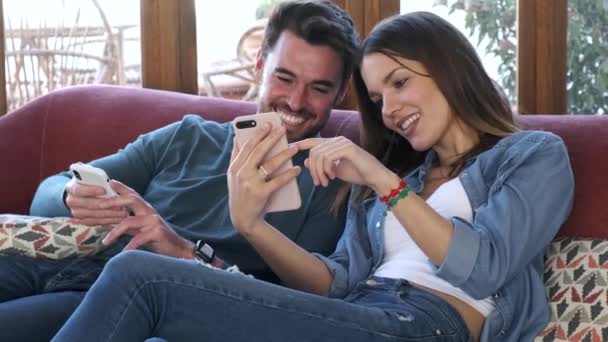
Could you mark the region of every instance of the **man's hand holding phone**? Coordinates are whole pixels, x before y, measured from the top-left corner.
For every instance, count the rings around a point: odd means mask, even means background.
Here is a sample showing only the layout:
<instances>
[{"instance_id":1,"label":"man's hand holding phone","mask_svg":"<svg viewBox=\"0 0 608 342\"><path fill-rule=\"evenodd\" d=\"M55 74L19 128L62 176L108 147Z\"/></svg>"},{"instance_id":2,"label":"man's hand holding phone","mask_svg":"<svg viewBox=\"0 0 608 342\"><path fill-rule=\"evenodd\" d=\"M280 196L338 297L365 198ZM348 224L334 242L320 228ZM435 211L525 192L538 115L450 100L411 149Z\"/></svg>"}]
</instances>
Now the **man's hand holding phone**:
<instances>
[{"instance_id":1,"label":"man's hand holding phone","mask_svg":"<svg viewBox=\"0 0 608 342\"><path fill-rule=\"evenodd\" d=\"M90 225L101 225L105 226L119 223L128 216L128 211L125 207L120 207L100 209L100 205L105 199L118 195L112 187L109 179L103 170L83 163L76 163L69 166L73 174L72 179L68 182L65 189L66 193L65 202L67 206L70 210L75 223Z\"/></svg>"},{"instance_id":2,"label":"man's hand holding phone","mask_svg":"<svg viewBox=\"0 0 608 342\"><path fill-rule=\"evenodd\" d=\"M151 205L144 200L136 191L118 181L109 179L103 170L79 162L70 167L75 177L66 185L66 203L72 212L74 222L89 225L103 225L110 231L102 242L108 246L124 235L129 235L133 237L123 250L136 249L143 246L156 253L177 257L192 258L193 250L193 243L180 237L164 220Z\"/></svg>"}]
</instances>

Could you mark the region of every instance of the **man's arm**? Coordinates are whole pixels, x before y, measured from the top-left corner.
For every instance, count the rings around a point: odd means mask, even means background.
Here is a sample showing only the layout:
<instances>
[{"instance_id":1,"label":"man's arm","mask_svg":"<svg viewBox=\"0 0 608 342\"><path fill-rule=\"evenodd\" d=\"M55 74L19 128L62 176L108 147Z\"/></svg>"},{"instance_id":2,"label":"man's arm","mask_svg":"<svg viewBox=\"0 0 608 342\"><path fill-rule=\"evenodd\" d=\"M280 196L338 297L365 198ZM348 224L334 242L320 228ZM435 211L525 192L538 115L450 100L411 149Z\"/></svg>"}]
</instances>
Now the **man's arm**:
<instances>
[{"instance_id":1,"label":"man's arm","mask_svg":"<svg viewBox=\"0 0 608 342\"><path fill-rule=\"evenodd\" d=\"M64 202L65 185L71 179L67 172L65 172L50 177L44 180L39 186L33 199L30 210L30 214L34 216L51 217L66 217L70 216L70 212Z\"/></svg>"},{"instance_id":2,"label":"man's arm","mask_svg":"<svg viewBox=\"0 0 608 342\"><path fill-rule=\"evenodd\" d=\"M120 181L141 194L144 192L153 176L158 159L167 147L177 128L179 123L175 123L141 136L121 150L111 155L90 162L91 165L104 169L110 178ZM71 216L70 210L65 204L66 184L71 180L71 173L63 172L45 179L39 186L33 199L30 211L30 215L48 217Z\"/></svg>"}]
</instances>

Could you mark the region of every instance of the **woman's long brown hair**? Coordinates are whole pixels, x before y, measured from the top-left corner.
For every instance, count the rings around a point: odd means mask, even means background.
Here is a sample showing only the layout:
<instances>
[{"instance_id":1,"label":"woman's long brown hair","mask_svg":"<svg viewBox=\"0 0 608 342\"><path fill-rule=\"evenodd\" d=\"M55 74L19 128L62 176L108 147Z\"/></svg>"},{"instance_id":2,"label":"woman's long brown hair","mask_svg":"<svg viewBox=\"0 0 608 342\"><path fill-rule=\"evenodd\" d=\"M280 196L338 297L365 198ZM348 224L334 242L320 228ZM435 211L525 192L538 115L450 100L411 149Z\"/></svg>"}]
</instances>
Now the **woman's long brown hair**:
<instances>
[{"instance_id":1,"label":"woman's long brown hair","mask_svg":"<svg viewBox=\"0 0 608 342\"><path fill-rule=\"evenodd\" d=\"M436 15L426 12L414 12L388 18L378 24L364 41L359 66L353 74L360 115L360 136L361 146L396 174L403 176L422 164L428 151L415 151L407 140L385 127L382 120L381 108L372 102L360 71L361 60L366 56L375 53L382 53L399 63L398 58L403 58L420 62L428 71L428 77L432 78L447 101L451 111L460 121L477 131L479 136L479 143L471 150L453 163L450 176L454 177L459 173L470 158L492 147L502 138L518 130L509 102L504 93L487 74L475 50L464 35L448 22ZM332 207L334 211L338 210L347 198L350 186L346 185L339 191ZM374 192L368 187L363 187L352 197L356 202L369 197Z\"/></svg>"}]
</instances>

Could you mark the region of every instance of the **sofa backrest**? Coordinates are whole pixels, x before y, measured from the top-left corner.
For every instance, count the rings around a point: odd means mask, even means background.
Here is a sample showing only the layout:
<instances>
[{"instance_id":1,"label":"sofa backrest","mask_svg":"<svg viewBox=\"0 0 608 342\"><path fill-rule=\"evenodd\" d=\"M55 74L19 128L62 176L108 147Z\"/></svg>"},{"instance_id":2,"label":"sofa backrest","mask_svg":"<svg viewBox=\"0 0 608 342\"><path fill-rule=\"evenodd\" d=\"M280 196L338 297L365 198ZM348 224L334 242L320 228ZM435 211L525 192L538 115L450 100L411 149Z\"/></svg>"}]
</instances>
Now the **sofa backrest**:
<instances>
[{"instance_id":1,"label":"sofa backrest","mask_svg":"<svg viewBox=\"0 0 608 342\"><path fill-rule=\"evenodd\" d=\"M0 118L0 208L0 213L27 213L32 198L38 184L48 176L67 169L72 162L81 161L86 162L117 151L139 135L179 120L187 113L197 114L207 119L223 122L229 121L236 116L254 113L256 109L255 103L229 100L147 89L97 85L66 88L47 94ZM608 238L608 214L608 210L602 210L604 205L608 203L608 180L603 176L608 174L608 117L592 116L521 116L520 120L524 128L552 131L561 136L567 144L575 175L575 205L571 216L561 230L561 235ZM321 132L322 136L343 135L358 142L358 117L355 112L336 110L332 114L327 126Z\"/></svg>"}]
</instances>

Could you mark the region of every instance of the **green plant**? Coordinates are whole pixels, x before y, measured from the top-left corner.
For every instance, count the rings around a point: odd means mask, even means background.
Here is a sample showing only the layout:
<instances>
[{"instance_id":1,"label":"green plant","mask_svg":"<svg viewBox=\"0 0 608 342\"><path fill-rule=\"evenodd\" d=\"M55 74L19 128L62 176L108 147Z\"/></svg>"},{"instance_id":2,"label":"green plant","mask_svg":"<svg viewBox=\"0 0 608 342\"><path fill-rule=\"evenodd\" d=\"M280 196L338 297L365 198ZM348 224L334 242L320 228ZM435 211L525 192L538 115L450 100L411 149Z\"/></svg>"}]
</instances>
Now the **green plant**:
<instances>
[{"instance_id":1,"label":"green plant","mask_svg":"<svg viewBox=\"0 0 608 342\"><path fill-rule=\"evenodd\" d=\"M568 69L567 73L568 111L572 113L608 113L608 0L568 0ZM516 0L457 0L450 3L446 0L436 0L435 5L450 6L450 13L457 11L466 11L465 27L469 30L469 35L478 37L477 46L487 37L488 43L486 53L497 57L502 61L499 67L500 82L512 102L515 102L516 60Z\"/></svg>"},{"instance_id":2,"label":"green plant","mask_svg":"<svg viewBox=\"0 0 608 342\"><path fill-rule=\"evenodd\" d=\"M256 12L255 16L257 20L268 17L273 7L276 3L282 1L280 0L261 0L256 10Z\"/></svg>"}]
</instances>

